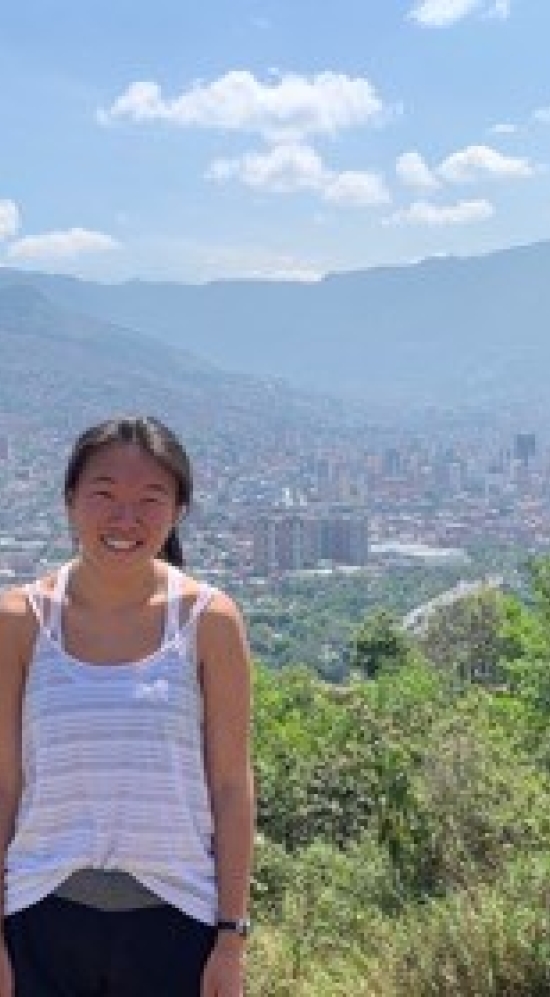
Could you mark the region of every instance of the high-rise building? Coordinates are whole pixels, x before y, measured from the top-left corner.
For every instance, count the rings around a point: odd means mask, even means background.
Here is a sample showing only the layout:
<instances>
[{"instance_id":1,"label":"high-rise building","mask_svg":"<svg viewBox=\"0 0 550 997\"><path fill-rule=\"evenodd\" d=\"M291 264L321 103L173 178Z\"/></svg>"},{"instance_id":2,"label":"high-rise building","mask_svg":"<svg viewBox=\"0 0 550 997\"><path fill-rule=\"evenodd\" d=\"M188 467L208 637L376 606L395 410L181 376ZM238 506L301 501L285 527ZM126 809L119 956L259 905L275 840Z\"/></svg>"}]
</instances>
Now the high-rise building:
<instances>
[{"instance_id":1,"label":"high-rise building","mask_svg":"<svg viewBox=\"0 0 550 997\"><path fill-rule=\"evenodd\" d=\"M337 564L343 564L360 566L367 564L368 554L368 521L366 515L360 511L335 511L324 515L320 522L320 555L322 559L331 561Z\"/></svg>"},{"instance_id":2,"label":"high-rise building","mask_svg":"<svg viewBox=\"0 0 550 997\"><path fill-rule=\"evenodd\" d=\"M368 525L366 515L360 511L332 510L328 509L316 514L311 510L283 512L279 510L259 517L255 524L253 539L253 557L255 574L266 577L274 573L315 567L320 561L327 560L337 564L365 565L368 557Z\"/></svg>"},{"instance_id":3,"label":"high-rise building","mask_svg":"<svg viewBox=\"0 0 550 997\"><path fill-rule=\"evenodd\" d=\"M516 434L514 442L514 457L526 467L534 457L536 453L536 438L534 433L521 432Z\"/></svg>"},{"instance_id":4,"label":"high-rise building","mask_svg":"<svg viewBox=\"0 0 550 997\"><path fill-rule=\"evenodd\" d=\"M293 512L283 513L278 511L261 517L255 523L253 539L253 547L254 569L256 574L264 576L280 571L296 570L314 566L318 559L318 525L315 518L306 513Z\"/></svg>"}]
</instances>

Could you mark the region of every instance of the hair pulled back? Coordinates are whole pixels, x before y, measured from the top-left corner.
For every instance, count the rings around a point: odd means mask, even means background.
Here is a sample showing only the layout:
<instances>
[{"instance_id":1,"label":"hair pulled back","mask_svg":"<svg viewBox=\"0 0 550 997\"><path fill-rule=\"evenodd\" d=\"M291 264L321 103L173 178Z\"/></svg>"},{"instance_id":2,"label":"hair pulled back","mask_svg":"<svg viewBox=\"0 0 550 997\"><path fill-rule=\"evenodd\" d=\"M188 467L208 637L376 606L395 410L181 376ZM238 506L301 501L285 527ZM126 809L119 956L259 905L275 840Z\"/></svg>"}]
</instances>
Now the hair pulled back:
<instances>
[{"instance_id":1,"label":"hair pulled back","mask_svg":"<svg viewBox=\"0 0 550 997\"><path fill-rule=\"evenodd\" d=\"M79 436L74 445L67 464L64 482L64 496L66 504L70 503L84 469L93 455L103 448L113 444L125 444L137 446L173 476L176 487L176 502L179 508L188 510L192 495L192 475L190 462L185 450L175 434L159 420L150 416L140 417L127 416L110 419L88 428ZM177 567L182 567L184 562L183 554L177 530L175 526L170 532L158 556Z\"/></svg>"}]
</instances>

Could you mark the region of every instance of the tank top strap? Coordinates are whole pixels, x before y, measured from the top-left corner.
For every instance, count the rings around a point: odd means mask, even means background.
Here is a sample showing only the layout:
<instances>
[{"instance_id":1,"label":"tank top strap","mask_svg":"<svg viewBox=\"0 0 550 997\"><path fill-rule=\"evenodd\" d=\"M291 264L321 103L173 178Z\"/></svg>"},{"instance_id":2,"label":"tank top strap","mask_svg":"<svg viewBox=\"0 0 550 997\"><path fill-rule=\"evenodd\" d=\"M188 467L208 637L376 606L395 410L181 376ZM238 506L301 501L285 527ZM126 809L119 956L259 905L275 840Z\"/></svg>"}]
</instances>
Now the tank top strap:
<instances>
[{"instance_id":1,"label":"tank top strap","mask_svg":"<svg viewBox=\"0 0 550 997\"><path fill-rule=\"evenodd\" d=\"M192 606L186 622L186 638L191 660L197 669L199 664L198 651L198 640L197 625L201 615L208 606L219 590L205 582L201 582L199 586L198 594Z\"/></svg>"},{"instance_id":2,"label":"tank top strap","mask_svg":"<svg viewBox=\"0 0 550 997\"><path fill-rule=\"evenodd\" d=\"M182 621L182 576L180 570L169 565L167 591L167 601L163 641L163 645L169 642L177 641L178 637L184 626L193 627L201 614L206 608L218 590L204 581L199 586L198 593L187 618Z\"/></svg>"},{"instance_id":3,"label":"tank top strap","mask_svg":"<svg viewBox=\"0 0 550 997\"><path fill-rule=\"evenodd\" d=\"M192 606L188 621L190 625L195 625L199 617L209 604L218 591L216 588L204 582L200 584L198 594Z\"/></svg>"},{"instance_id":4,"label":"tank top strap","mask_svg":"<svg viewBox=\"0 0 550 997\"><path fill-rule=\"evenodd\" d=\"M24 590L28 601L38 622L41 629L44 627L44 594L37 580L24 585Z\"/></svg>"},{"instance_id":5,"label":"tank top strap","mask_svg":"<svg viewBox=\"0 0 550 997\"><path fill-rule=\"evenodd\" d=\"M52 638L62 643L62 613L71 565L70 563L66 563L61 566L58 572L55 586L53 591L48 598L49 608L48 620L45 626Z\"/></svg>"},{"instance_id":6,"label":"tank top strap","mask_svg":"<svg viewBox=\"0 0 550 997\"><path fill-rule=\"evenodd\" d=\"M59 570L53 592L47 596L39 579L24 586L24 590L30 605L41 628L48 632L52 636L59 640L61 629L61 618L70 565L65 563Z\"/></svg>"},{"instance_id":7,"label":"tank top strap","mask_svg":"<svg viewBox=\"0 0 550 997\"><path fill-rule=\"evenodd\" d=\"M181 598L182 594L181 573L176 567L168 564L167 593L167 597L165 618L163 640L163 646L168 643L175 640L181 628Z\"/></svg>"}]
</instances>

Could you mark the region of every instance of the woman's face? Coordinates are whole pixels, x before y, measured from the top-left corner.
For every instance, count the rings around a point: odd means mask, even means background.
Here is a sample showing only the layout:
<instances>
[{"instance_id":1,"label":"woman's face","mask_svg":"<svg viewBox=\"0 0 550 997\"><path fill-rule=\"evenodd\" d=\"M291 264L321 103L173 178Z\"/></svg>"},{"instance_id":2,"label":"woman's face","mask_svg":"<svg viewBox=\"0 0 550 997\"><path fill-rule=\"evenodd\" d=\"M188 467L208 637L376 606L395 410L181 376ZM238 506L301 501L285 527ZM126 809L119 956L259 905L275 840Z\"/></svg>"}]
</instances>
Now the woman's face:
<instances>
[{"instance_id":1,"label":"woman's face","mask_svg":"<svg viewBox=\"0 0 550 997\"><path fill-rule=\"evenodd\" d=\"M70 524L79 542L83 554L91 555L103 563L120 566L140 563L156 557L179 515L176 497L177 491L175 478L150 455L134 444L114 443L103 446L90 457L83 470L67 506Z\"/></svg>"}]
</instances>

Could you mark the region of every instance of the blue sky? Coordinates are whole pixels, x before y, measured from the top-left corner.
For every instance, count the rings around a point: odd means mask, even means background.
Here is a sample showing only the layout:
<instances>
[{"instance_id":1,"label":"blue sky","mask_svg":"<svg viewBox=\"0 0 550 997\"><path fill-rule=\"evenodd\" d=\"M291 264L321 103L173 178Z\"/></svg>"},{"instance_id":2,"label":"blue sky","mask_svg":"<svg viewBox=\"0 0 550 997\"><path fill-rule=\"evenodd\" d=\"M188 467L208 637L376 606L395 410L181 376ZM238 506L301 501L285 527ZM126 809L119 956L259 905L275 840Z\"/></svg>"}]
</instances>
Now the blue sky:
<instances>
[{"instance_id":1,"label":"blue sky","mask_svg":"<svg viewBox=\"0 0 550 997\"><path fill-rule=\"evenodd\" d=\"M316 279L330 272L405 263L436 254L471 255L550 238L550 2L537 0L222 0L185 4L178 0L157 0L153 5L126 0L7 0L0 25L0 265L117 281L134 277L195 282L231 277Z\"/></svg>"}]
</instances>

